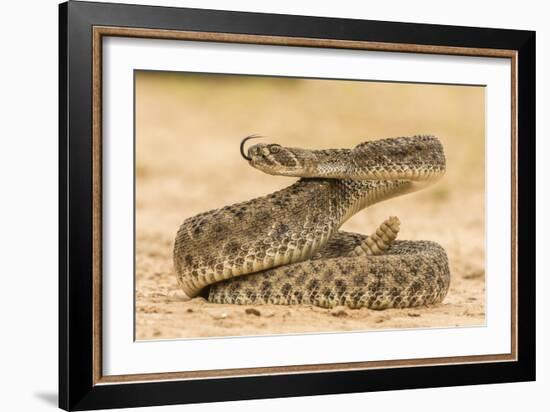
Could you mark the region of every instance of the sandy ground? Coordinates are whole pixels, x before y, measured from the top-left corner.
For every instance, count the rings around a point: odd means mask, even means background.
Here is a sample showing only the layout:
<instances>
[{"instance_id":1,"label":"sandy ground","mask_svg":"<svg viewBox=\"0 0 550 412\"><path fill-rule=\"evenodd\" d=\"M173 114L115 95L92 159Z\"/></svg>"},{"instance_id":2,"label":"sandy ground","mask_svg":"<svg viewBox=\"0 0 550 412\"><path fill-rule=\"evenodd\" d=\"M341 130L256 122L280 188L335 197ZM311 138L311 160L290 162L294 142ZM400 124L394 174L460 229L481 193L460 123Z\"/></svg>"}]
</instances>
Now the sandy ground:
<instances>
[{"instance_id":1,"label":"sandy ground","mask_svg":"<svg viewBox=\"0 0 550 412\"><path fill-rule=\"evenodd\" d=\"M312 332L327 332L397 328L448 327L485 324L484 218L484 89L477 87L467 87L308 80L226 78L140 72L136 78L136 334L138 340ZM446 148L448 172L443 180L424 191L383 202L358 213L343 226L345 230L369 233L384 219L395 214L401 219L400 239L437 241L447 250L452 276L451 287L445 300L437 306L379 311L338 308L331 310L307 306L245 306L212 304L199 297L186 302L178 289L172 265L172 250L175 233L184 219L200 212L265 194L291 184L294 179L265 175L253 169L239 157L238 146L241 138L254 132L269 136L266 140L281 144L312 148L351 147L364 140L381 137L430 133L438 135Z\"/></svg>"}]
</instances>

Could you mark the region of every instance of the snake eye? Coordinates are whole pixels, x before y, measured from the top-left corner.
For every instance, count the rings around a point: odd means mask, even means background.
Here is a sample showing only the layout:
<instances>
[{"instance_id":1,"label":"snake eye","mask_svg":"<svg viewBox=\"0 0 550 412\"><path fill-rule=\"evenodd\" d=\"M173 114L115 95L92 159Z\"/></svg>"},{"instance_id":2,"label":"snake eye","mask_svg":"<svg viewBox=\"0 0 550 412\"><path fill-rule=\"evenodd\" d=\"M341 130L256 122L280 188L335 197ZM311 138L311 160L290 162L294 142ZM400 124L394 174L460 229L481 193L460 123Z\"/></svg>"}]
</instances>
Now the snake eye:
<instances>
[{"instance_id":1,"label":"snake eye","mask_svg":"<svg viewBox=\"0 0 550 412\"><path fill-rule=\"evenodd\" d=\"M281 146L277 144L273 144L269 146L269 149L270 153L274 154L279 152L281 150Z\"/></svg>"}]
</instances>

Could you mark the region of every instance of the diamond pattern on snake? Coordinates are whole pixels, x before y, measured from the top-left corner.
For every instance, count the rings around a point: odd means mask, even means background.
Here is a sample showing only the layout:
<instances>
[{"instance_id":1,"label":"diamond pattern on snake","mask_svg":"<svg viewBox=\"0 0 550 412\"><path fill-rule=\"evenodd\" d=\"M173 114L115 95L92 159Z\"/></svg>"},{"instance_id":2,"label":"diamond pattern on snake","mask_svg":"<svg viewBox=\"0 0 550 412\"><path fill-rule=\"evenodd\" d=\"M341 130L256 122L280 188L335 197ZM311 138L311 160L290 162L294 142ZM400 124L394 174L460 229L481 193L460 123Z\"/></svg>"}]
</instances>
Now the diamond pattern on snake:
<instances>
[{"instance_id":1,"label":"diamond pattern on snake","mask_svg":"<svg viewBox=\"0 0 550 412\"><path fill-rule=\"evenodd\" d=\"M300 178L285 189L264 196L202 213L184 220L176 235L173 257L179 285L188 299L201 294L213 303L248 304L313 305L328 308L342 305L351 308L387 309L436 304L445 299L450 283L450 273L446 251L435 242L396 240L400 225L398 217L387 218L370 236L340 231L340 227L354 214L373 204L419 190L435 182L445 174L446 164L443 146L435 136L419 135L367 141L349 149L310 150L263 143L255 144L245 151L245 142L258 136L249 136L241 142L241 154L251 166L267 174Z\"/></svg>"}]
</instances>

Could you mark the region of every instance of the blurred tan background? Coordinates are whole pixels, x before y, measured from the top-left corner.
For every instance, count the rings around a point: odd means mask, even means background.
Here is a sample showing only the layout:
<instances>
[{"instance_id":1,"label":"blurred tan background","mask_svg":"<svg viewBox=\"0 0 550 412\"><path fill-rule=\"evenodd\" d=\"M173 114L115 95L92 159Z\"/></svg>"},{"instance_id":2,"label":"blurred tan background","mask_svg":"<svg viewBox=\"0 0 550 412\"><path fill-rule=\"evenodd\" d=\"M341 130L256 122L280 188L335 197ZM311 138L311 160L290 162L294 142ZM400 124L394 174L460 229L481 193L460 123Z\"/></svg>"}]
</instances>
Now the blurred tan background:
<instances>
[{"instance_id":1,"label":"blurred tan background","mask_svg":"<svg viewBox=\"0 0 550 412\"><path fill-rule=\"evenodd\" d=\"M136 76L136 337L140 339L248 335L275 333L322 332L387 328L443 327L482 325L485 321L484 234L484 166L485 91L483 87L302 79L139 71ZM250 167L239 155L239 143L243 137L256 133L267 137L262 141L304 148L350 148L365 140L419 134L435 134L441 139L447 155L447 174L440 182L423 191L377 204L360 212L344 225L343 229L369 234L386 216L397 215L402 220L400 239L437 241L445 247L449 256L452 275L451 288L445 302L434 307L375 312L367 309L331 311L312 307L259 306L247 314L248 307L210 304L200 297L183 303L176 283L172 265L172 246L177 229L184 219L200 212L263 195L291 184L295 179L266 175Z\"/></svg>"}]
</instances>

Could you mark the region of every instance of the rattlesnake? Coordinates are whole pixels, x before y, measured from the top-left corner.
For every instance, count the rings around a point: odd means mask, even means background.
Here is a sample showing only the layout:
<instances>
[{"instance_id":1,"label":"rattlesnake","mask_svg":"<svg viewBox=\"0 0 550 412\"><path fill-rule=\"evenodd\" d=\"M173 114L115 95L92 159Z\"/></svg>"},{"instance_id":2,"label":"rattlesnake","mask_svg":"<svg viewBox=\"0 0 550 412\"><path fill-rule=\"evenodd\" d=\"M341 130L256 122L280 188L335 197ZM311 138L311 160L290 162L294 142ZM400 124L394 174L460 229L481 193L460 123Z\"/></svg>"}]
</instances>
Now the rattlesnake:
<instances>
[{"instance_id":1,"label":"rattlesnake","mask_svg":"<svg viewBox=\"0 0 550 412\"><path fill-rule=\"evenodd\" d=\"M236 304L307 304L330 308L339 305L357 308L383 309L433 304L442 301L449 287L450 275L446 252L439 244L429 241L396 241L400 221L395 217L389 218L370 236L338 231L342 224L354 214L373 203L417 190L441 177L445 171L445 158L442 145L436 137L423 135L368 141L350 149L309 150L262 143L251 146L246 155L243 149L244 141L257 136L250 136L241 142L241 153L251 166L268 174L301 177L298 181L286 188L265 196L202 213L185 220L177 232L174 248L174 264L179 285L188 299L202 293L212 302Z\"/></svg>"}]
</instances>

